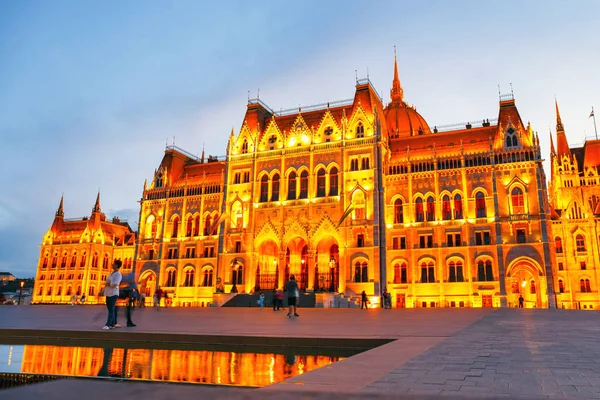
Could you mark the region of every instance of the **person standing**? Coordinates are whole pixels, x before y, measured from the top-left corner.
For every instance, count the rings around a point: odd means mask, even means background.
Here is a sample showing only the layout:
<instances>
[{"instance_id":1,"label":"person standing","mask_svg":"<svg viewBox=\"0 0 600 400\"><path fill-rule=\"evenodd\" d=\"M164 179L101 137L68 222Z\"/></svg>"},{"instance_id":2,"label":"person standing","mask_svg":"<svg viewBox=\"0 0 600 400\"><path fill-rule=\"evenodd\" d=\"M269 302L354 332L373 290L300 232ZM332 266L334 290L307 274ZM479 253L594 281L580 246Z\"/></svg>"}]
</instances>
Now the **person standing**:
<instances>
[{"instance_id":1,"label":"person standing","mask_svg":"<svg viewBox=\"0 0 600 400\"><path fill-rule=\"evenodd\" d=\"M119 287L122 277L120 270L122 263L120 260L114 260L112 267L113 269L112 273L106 278L106 285L104 289L104 294L106 298L106 305L108 312L107 322L102 329L107 330L114 328L119 327L116 323L116 304L119 294Z\"/></svg>"},{"instance_id":2,"label":"person standing","mask_svg":"<svg viewBox=\"0 0 600 400\"><path fill-rule=\"evenodd\" d=\"M135 327L136 325L132 320L132 308L134 307L138 294L138 287L135 281L135 276L132 272L132 274L128 274L122 277L122 284L124 284L120 291L119 295L119 299L125 300L127 325L129 327ZM117 320L117 310L115 307L115 323Z\"/></svg>"},{"instance_id":3,"label":"person standing","mask_svg":"<svg viewBox=\"0 0 600 400\"><path fill-rule=\"evenodd\" d=\"M365 291L363 290L361 294L361 309L366 308L364 309L368 309L368 301L367 296Z\"/></svg>"},{"instance_id":4,"label":"person standing","mask_svg":"<svg viewBox=\"0 0 600 400\"><path fill-rule=\"evenodd\" d=\"M156 309L158 310L160 309L161 299L162 299L164 294L163 290L159 287L155 294L156 298L156 303L155 301Z\"/></svg>"},{"instance_id":5,"label":"person standing","mask_svg":"<svg viewBox=\"0 0 600 400\"><path fill-rule=\"evenodd\" d=\"M518 300L519 302L519 308L523 308L524 304L524 297L523 299L522 295L520 295Z\"/></svg>"},{"instance_id":6,"label":"person standing","mask_svg":"<svg viewBox=\"0 0 600 400\"><path fill-rule=\"evenodd\" d=\"M297 313L297 303L299 299L299 292L298 285L293 274L292 274L289 281L287 282L285 287L288 294L288 299L289 311L287 315L290 319L292 316L299 317Z\"/></svg>"},{"instance_id":7,"label":"person standing","mask_svg":"<svg viewBox=\"0 0 600 400\"><path fill-rule=\"evenodd\" d=\"M273 310L274 311L278 310L279 306L278 299L278 291L276 287L272 292Z\"/></svg>"},{"instance_id":8,"label":"person standing","mask_svg":"<svg viewBox=\"0 0 600 400\"><path fill-rule=\"evenodd\" d=\"M264 293L261 293L259 299L259 303L261 311L264 307L264 303L265 297Z\"/></svg>"},{"instance_id":9,"label":"person standing","mask_svg":"<svg viewBox=\"0 0 600 400\"><path fill-rule=\"evenodd\" d=\"M281 290L277 290L277 303L278 301L277 307L277 311L280 311L280 307L284 306L283 305L283 291Z\"/></svg>"}]
</instances>

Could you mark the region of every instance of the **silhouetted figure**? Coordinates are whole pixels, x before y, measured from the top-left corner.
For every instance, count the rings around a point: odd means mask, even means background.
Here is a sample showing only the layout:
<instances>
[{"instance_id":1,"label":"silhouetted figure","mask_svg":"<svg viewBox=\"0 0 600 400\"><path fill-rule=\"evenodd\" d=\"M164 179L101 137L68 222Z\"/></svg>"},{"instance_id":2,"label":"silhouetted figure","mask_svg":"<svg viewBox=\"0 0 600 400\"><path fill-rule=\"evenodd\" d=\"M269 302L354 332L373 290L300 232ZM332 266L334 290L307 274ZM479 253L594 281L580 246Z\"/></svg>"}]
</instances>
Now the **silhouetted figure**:
<instances>
[{"instance_id":1,"label":"silhouetted figure","mask_svg":"<svg viewBox=\"0 0 600 400\"><path fill-rule=\"evenodd\" d=\"M367 296L365 291L363 290L361 294L361 309L366 308L364 309L368 309L368 301Z\"/></svg>"},{"instance_id":2,"label":"silhouetted figure","mask_svg":"<svg viewBox=\"0 0 600 400\"><path fill-rule=\"evenodd\" d=\"M524 297L523 299L522 295L520 295L518 300L519 302L519 308L523 308L524 306Z\"/></svg>"},{"instance_id":3,"label":"silhouetted figure","mask_svg":"<svg viewBox=\"0 0 600 400\"><path fill-rule=\"evenodd\" d=\"M287 315L290 319L294 316L298 317L297 310L297 303L299 300L299 290L298 285L293 274L292 274L289 281L287 282L285 287L288 294L288 299L289 311Z\"/></svg>"}]
</instances>

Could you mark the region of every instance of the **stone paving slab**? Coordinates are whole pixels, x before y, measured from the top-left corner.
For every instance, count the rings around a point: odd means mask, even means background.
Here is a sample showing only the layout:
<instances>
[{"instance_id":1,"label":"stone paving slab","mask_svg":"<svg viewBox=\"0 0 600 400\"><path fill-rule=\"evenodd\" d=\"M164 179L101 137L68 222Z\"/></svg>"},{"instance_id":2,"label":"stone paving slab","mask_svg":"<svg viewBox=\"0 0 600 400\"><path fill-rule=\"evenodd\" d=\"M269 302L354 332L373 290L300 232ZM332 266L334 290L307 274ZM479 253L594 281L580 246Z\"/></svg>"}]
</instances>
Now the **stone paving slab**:
<instances>
[{"instance_id":1,"label":"stone paving slab","mask_svg":"<svg viewBox=\"0 0 600 400\"><path fill-rule=\"evenodd\" d=\"M361 393L387 393L396 391L421 392L434 391L441 395L468 395L491 394L517 398L600 398L600 319L596 312L552 310L518 310L502 309L484 317L451 337L434 346L395 369L388 375L366 386Z\"/></svg>"}]
</instances>

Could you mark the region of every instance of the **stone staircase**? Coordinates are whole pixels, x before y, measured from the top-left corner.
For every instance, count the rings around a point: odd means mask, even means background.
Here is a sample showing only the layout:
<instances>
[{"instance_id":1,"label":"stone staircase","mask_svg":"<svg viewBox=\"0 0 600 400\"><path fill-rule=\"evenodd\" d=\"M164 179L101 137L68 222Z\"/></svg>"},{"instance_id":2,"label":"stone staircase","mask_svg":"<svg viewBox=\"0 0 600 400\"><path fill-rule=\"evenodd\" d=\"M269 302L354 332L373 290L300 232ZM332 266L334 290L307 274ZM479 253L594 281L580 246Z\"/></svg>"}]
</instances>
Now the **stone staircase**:
<instances>
[{"instance_id":1,"label":"stone staircase","mask_svg":"<svg viewBox=\"0 0 600 400\"><path fill-rule=\"evenodd\" d=\"M264 300L265 307L273 307L273 291L263 291L250 294L234 294L232 298L222 304L221 307L259 307L258 301L260 297L260 293L265 293L265 302ZM316 297L314 293L310 292L300 293L300 301L298 307L301 308L314 308L316 303ZM287 297L284 292L283 306L287 308Z\"/></svg>"}]
</instances>

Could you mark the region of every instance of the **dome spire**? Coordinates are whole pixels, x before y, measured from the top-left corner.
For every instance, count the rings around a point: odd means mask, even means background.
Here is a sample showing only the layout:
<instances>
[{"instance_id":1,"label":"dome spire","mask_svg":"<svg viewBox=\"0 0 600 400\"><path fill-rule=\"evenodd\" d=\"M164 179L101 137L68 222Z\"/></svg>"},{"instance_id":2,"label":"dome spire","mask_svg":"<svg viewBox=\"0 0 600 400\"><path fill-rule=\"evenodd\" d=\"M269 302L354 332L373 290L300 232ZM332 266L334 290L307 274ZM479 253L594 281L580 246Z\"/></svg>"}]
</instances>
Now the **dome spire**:
<instances>
[{"instance_id":1,"label":"dome spire","mask_svg":"<svg viewBox=\"0 0 600 400\"><path fill-rule=\"evenodd\" d=\"M98 191L97 197L95 203L95 204L92 210L93 213L102 211L100 209L100 191Z\"/></svg>"},{"instance_id":2,"label":"dome spire","mask_svg":"<svg viewBox=\"0 0 600 400\"><path fill-rule=\"evenodd\" d=\"M558 156L568 155L570 158L571 154L570 148L568 144L565 131L561 119L557 101L555 97L556 118L557 118L556 128L557 142L557 148L556 148Z\"/></svg>"},{"instance_id":3,"label":"dome spire","mask_svg":"<svg viewBox=\"0 0 600 400\"><path fill-rule=\"evenodd\" d=\"M58 209L56 213L56 216L64 216L64 210L63 206L64 200L64 193L61 197L60 203Z\"/></svg>"},{"instance_id":4,"label":"dome spire","mask_svg":"<svg viewBox=\"0 0 600 400\"><path fill-rule=\"evenodd\" d=\"M563 127L561 119L558 105L556 97L555 98L556 117L557 119L557 131L562 130L564 131L564 127Z\"/></svg>"},{"instance_id":5,"label":"dome spire","mask_svg":"<svg viewBox=\"0 0 600 400\"><path fill-rule=\"evenodd\" d=\"M390 94L391 99L393 103L401 103L403 99L403 90L401 86L398 74L397 60L396 55L396 47L394 44L394 77Z\"/></svg>"}]
</instances>

